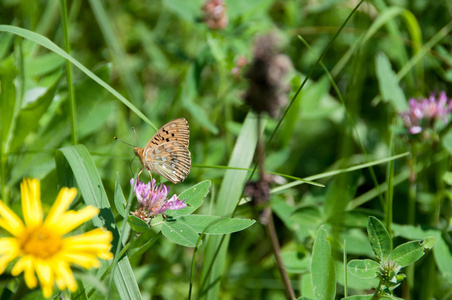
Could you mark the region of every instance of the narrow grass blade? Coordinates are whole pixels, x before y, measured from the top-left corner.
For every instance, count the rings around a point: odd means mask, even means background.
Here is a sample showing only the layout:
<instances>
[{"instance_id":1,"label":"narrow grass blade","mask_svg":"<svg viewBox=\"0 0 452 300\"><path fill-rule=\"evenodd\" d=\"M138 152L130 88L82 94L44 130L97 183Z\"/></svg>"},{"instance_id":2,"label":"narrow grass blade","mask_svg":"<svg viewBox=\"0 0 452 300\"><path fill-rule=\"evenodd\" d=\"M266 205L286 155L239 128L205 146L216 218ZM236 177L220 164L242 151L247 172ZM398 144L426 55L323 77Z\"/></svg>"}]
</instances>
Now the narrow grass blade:
<instances>
[{"instance_id":1,"label":"narrow grass blade","mask_svg":"<svg viewBox=\"0 0 452 300\"><path fill-rule=\"evenodd\" d=\"M59 178L61 177L70 178L69 172L73 173L79 190L84 200L87 205L92 205L100 209L99 215L93 218L93 222L96 227L106 227L114 236L112 253L116 253L116 249L120 243L120 238L107 196L98 172L90 155L86 148L82 145L60 148L57 152L56 157L57 173ZM134 275L127 256L125 256L118 261L113 274L115 285L121 299L141 299L141 295Z\"/></svg>"}]
</instances>

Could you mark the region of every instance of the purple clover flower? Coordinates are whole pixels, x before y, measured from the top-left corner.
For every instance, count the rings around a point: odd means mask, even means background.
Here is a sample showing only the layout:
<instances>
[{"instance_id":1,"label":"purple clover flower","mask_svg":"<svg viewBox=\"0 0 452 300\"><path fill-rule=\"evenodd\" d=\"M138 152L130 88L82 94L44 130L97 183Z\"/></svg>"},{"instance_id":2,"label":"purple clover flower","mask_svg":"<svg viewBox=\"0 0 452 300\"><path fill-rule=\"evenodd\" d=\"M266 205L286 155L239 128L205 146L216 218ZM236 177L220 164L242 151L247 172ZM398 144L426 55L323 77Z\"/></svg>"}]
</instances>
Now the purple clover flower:
<instances>
[{"instance_id":1,"label":"purple clover flower","mask_svg":"<svg viewBox=\"0 0 452 300\"><path fill-rule=\"evenodd\" d=\"M142 219L147 221L160 214L162 214L167 210L176 210L181 209L186 207L186 204L177 197L177 195L173 195L170 199L167 199L169 188L163 184L156 186L156 181L157 180L153 179L146 184L138 180L135 182L133 178L130 181L133 188L138 201L139 205L135 213L133 214Z\"/></svg>"},{"instance_id":2,"label":"purple clover flower","mask_svg":"<svg viewBox=\"0 0 452 300\"><path fill-rule=\"evenodd\" d=\"M421 133L426 128L430 127L432 128L437 120L442 120L446 125L449 114L452 110L452 99L448 99L446 94L443 90L439 95L438 99L435 98L435 94L433 92L428 99L424 98L419 100L412 98L409 101L409 110L401 113L400 115L403 119L405 124L411 134L415 135Z\"/></svg>"}]
</instances>

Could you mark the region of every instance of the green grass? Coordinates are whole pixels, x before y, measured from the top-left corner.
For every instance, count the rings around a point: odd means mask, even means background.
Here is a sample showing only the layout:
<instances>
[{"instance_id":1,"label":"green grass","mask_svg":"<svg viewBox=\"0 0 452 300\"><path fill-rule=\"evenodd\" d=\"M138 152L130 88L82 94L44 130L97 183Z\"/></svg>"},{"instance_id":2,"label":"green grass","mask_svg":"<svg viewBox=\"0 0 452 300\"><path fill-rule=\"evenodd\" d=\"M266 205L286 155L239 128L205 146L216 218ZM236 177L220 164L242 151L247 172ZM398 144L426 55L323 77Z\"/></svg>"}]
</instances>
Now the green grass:
<instances>
[{"instance_id":1,"label":"green grass","mask_svg":"<svg viewBox=\"0 0 452 300\"><path fill-rule=\"evenodd\" d=\"M435 236L436 242L415 262L400 271L408 276L394 291L395 297L417 299L448 299L452 294L452 246L450 222L452 215L452 125L439 125L431 139L409 137L399 114L408 108L408 100L444 91L452 98L452 26L449 1L364 1L359 5L352 1L259 0L255 1L227 0L228 26L223 30L210 30L202 20L202 1L35 1L30 5L13 0L0 2L0 199L20 215L20 183L24 177L40 178L44 212L48 212L61 186L77 186L80 197L71 210L90 204L101 208L101 214L93 220L93 226L105 226L113 232L115 260L89 273L98 283L90 282L89 275L78 273L82 297L98 299L150 298L173 299L191 299L284 299L286 295L266 228L260 224L260 208L253 207L244 191L247 180L258 180L256 152L259 119L241 99L248 87L244 68L238 77L231 73L240 56L252 61L254 41L261 35L275 31L280 38L279 49L290 57L293 67L286 80L290 87L289 101L277 118L261 115L261 137L265 150L265 171L278 179L271 184L269 206L272 210L282 259L296 297L339 299L348 296L369 294L379 280L359 278L345 266L350 260L376 259L366 229L373 216L382 221L394 247ZM177 117L187 118L190 128L191 173L183 183L171 186L170 194L190 191L195 184L212 182L188 214L207 216L159 219L163 225L148 228L146 224L130 222L126 210L135 211L136 203L129 181L142 168L131 147L113 140L114 136L143 148L160 126ZM210 216L257 220L251 227L217 226L214 234L192 220L218 220ZM18 285L8 277L0 285L0 292L5 299ZM173 228L185 228L188 234L170 235ZM131 128L137 129L137 143Z\"/></svg>"}]
</instances>

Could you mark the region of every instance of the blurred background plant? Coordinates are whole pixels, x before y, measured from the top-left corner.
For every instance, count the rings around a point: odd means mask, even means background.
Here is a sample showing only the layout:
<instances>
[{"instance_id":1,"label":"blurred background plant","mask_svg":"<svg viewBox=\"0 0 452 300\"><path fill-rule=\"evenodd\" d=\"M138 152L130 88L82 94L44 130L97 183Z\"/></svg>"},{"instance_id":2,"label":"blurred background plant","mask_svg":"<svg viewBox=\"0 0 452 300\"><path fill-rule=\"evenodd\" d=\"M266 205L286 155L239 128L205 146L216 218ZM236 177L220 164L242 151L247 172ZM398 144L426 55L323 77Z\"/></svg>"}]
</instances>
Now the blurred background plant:
<instances>
[{"instance_id":1,"label":"blurred background plant","mask_svg":"<svg viewBox=\"0 0 452 300\"><path fill-rule=\"evenodd\" d=\"M424 98L442 92L452 98L452 4L449 0L425 1L376 0L363 2L353 14L358 1L308 1L304 0L208 1L69 1L67 8L67 30L63 26L62 1L29 1L5 0L0 3L0 24L17 26L45 36L65 50L64 35L68 34L71 56L121 94L152 122L152 126L78 68L72 68L73 77L68 80L65 58L31 41L8 32L8 28L0 27L0 198L15 209L19 208L19 183L23 177L40 178L45 212L52 206L44 200L56 198L55 182L64 182L55 165L55 149L78 142L86 147L91 155L111 203L116 189L116 177L125 191L130 191L132 149L113 140L114 135L135 144L132 126L136 128L139 146L144 146L159 126L178 117L187 118L191 128L190 144L193 166L187 180L170 188L177 194L194 184L207 179L212 181L211 193L196 213L220 215L227 200L234 206L240 199L245 183L246 171L226 170L216 166L250 167L256 144L256 117L250 114L242 99L249 85L245 76L252 60L253 46L258 36L277 31L282 50L292 60L293 70L290 80L289 109L282 114L284 120L265 118L264 137L274 136L266 149L265 170L320 181L326 188L299 183L272 186L270 199L283 260L297 295L315 298L310 263L314 240L321 224L328 231L336 277L329 280L339 283L333 293L337 298L355 294L370 294L379 282L363 281L344 271L343 250L348 258L375 257L364 229L370 215L384 220L395 246L411 239L437 238L436 245L407 272L407 278L394 293L407 299L446 299L452 295L452 240L450 234L452 175L451 171L452 135L449 114L434 143L421 139L413 146L400 114L408 110L410 98ZM232 236L224 256L221 282L214 278L222 299L284 299L283 287L275 268L269 244L261 227L253 226ZM131 262L143 298L175 299L187 297L192 250L157 238L151 249ZM206 294L203 285L215 271L201 270L216 248L206 243L206 250L202 245L195 261L195 295L213 299L219 294ZM341 171L332 176L320 174L382 159L407 151L411 153L410 157L348 172ZM253 217L249 205L239 205L236 216ZM297 97L293 97L308 73L310 77ZM329 74L316 61L328 46L322 61ZM75 106L70 105L71 86L74 86ZM132 164L133 172L141 167L136 159ZM115 221L123 221L114 207ZM299 34L312 49L299 42Z\"/></svg>"}]
</instances>

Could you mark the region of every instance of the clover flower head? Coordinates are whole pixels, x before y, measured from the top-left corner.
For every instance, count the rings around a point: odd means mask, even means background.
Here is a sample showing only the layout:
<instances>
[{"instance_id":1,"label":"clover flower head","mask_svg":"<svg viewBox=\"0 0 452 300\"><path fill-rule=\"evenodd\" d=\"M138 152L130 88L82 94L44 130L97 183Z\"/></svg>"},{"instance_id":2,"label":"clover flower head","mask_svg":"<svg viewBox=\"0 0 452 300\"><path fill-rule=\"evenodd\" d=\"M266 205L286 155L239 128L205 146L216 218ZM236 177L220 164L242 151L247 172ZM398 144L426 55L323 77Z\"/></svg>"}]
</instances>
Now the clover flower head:
<instances>
[{"instance_id":1,"label":"clover flower head","mask_svg":"<svg viewBox=\"0 0 452 300\"><path fill-rule=\"evenodd\" d=\"M142 219L147 221L160 214L164 214L166 210L178 210L186 207L186 204L175 195L168 199L168 193L170 188L162 184L157 186L154 178L146 184L138 180L136 181L132 178L130 182L133 188L139 204L137 210L133 214Z\"/></svg>"},{"instance_id":2,"label":"clover flower head","mask_svg":"<svg viewBox=\"0 0 452 300\"><path fill-rule=\"evenodd\" d=\"M443 90L439 95L438 100L433 92L429 98L419 99L419 100L412 98L409 101L409 110L401 113L400 115L404 122L405 126L409 131L413 135L421 133L424 129L431 128L435 125L436 121L441 120L446 124L452 108L452 99L448 99L446 94Z\"/></svg>"},{"instance_id":3,"label":"clover flower head","mask_svg":"<svg viewBox=\"0 0 452 300\"><path fill-rule=\"evenodd\" d=\"M204 20L206 24L209 28L214 30L219 29L224 29L228 24L228 17L226 12L226 8L225 4L223 0L207 0L202 8L204 12Z\"/></svg>"}]
</instances>

